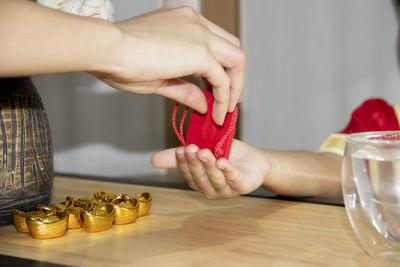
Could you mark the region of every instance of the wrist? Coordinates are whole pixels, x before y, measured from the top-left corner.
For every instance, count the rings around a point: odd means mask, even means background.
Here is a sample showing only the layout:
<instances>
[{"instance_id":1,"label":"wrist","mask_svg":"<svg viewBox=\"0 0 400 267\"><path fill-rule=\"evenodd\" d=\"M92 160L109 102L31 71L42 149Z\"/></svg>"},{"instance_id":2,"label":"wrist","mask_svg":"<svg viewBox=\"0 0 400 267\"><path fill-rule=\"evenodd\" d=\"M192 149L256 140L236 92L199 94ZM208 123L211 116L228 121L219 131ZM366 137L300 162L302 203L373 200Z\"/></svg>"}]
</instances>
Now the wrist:
<instances>
[{"instance_id":1,"label":"wrist","mask_svg":"<svg viewBox=\"0 0 400 267\"><path fill-rule=\"evenodd\" d=\"M90 59L88 61L86 66L85 71L89 72L98 73L108 74L118 72L116 71L121 68L117 58L124 58L116 55L121 52L121 45L123 42L123 35L121 31L116 27L114 23L100 19L92 19L96 29L94 35L91 42L92 44L89 48Z\"/></svg>"},{"instance_id":2,"label":"wrist","mask_svg":"<svg viewBox=\"0 0 400 267\"><path fill-rule=\"evenodd\" d=\"M264 166L265 166L264 175L264 180L262 186L262 187L270 190L270 189L274 187L275 180L279 179L280 174L280 165L273 152L268 150L262 150L261 152L265 161Z\"/></svg>"}]
</instances>

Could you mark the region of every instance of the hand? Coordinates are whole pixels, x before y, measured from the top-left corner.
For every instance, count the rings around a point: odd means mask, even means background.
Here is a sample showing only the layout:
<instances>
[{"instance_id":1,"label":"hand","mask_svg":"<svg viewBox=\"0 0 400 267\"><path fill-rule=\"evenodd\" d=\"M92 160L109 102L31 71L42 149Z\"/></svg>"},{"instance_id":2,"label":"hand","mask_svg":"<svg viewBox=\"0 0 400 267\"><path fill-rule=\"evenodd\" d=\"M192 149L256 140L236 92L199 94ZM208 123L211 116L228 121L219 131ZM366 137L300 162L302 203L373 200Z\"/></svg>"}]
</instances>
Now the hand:
<instances>
[{"instance_id":1,"label":"hand","mask_svg":"<svg viewBox=\"0 0 400 267\"><path fill-rule=\"evenodd\" d=\"M178 167L180 171L185 178L191 188L202 193L207 199L215 199L232 198L244 194L249 193L260 187L264 182L270 170L270 164L257 149L237 140L233 140L229 160L223 158L216 160L210 150L206 149L201 150L195 145L189 145L186 147L179 147L175 149L169 149L156 153L152 158L152 165L158 168L171 168Z\"/></svg>"},{"instance_id":2,"label":"hand","mask_svg":"<svg viewBox=\"0 0 400 267\"><path fill-rule=\"evenodd\" d=\"M156 94L170 98L193 108L204 114L207 110L206 100L200 89L194 84L177 78L194 74L202 76L212 85L215 102L213 113L213 119L217 124L222 125L227 111L232 112L236 104L240 102L244 80L245 56L238 39L204 18L190 7L183 7L174 9L162 8L152 12L120 22L115 24L122 33L123 40L109 55L114 60L112 72L91 72L96 76L111 86L124 91L139 94Z\"/></svg>"}]
</instances>

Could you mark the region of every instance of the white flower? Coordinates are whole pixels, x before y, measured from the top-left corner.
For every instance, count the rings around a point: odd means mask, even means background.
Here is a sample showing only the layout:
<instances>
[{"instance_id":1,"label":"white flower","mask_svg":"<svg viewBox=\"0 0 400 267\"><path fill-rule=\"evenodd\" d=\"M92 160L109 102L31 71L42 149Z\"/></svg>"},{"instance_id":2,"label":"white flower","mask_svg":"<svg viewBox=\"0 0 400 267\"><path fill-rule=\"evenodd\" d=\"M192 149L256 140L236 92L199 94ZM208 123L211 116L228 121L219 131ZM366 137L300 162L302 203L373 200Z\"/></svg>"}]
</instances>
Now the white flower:
<instances>
[{"instance_id":1,"label":"white flower","mask_svg":"<svg viewBox=\"0 0 400 267\"><path fill-rule=\"evenodd\" d=\"M113 21L113 17L114 9L110 1L111 0L37 0L37 3L52 8L77 15L94 17L103 19Z\"/></svg>"}]
</instances>

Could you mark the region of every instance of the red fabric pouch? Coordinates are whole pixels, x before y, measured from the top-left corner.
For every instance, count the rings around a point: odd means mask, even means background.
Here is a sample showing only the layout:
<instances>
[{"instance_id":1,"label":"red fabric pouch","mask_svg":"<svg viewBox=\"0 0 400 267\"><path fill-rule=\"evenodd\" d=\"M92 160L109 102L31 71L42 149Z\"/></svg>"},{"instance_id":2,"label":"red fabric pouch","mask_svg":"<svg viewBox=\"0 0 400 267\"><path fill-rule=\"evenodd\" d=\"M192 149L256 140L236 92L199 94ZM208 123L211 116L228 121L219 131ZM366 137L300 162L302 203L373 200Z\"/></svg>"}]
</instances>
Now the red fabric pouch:
<instances>
[{"instance_id":1,"label":"red fabric pouch","mask_svg":"<svg viewBox=\"0 0 400 267\"><path fill-rule=\"evenodd\" d=\"M224 157L228 159L232 142L236 129L236 125L238 114L238 110L237 105L232 113L227 113L224 123L222 126L217 125L212 118L212 110L214 101L212 93L207 89L203 91L207 100L208 109L206 114L201 114L195 111L192 114L189 123L186 136L186 141L183 135L183 124L188 110L187 106L185 110L180 123L179 132L176 125L176 115L179 104L178 102L174 109L172 117L172 122L174 130L182 145L186 146L190 144L195 144L201 149L209 149L217 159Z\"/></svg>"}]
</instances>

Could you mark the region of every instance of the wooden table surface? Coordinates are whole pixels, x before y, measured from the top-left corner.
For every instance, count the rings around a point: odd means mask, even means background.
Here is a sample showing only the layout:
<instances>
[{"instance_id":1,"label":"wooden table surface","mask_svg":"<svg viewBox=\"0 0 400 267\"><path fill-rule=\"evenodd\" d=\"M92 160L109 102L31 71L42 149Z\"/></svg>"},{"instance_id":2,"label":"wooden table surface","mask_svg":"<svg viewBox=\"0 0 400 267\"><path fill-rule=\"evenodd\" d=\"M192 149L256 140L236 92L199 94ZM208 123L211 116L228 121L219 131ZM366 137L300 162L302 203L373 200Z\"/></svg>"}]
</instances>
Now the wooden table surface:
<instances>
[{"instance_id":1,"label":"wooden table surface","mask_svg":"<svg viewBox=\"0 0 400 267\"><path fill-rule=\"evenodd\" d=\"M43 240L35 240L28 234L18 233L13 226L0 227L0 254L46 262L77 266L249 266L396 266L392 263L374 260L362 250L352 230L343 207L254 197L242 197L226 200L207 200L197 192L186 190L68 178L56 176L52 203L64 201L66 196L83 197L91 197L94 191L101 190L112 193L127 193L131 195L147 191L153 194L152 208L148 216L139 218L135 223L127 225L113 225L110 230L97 233L87 233L80 229L67 231L65 235L59 238Z\"/></svg>"}]
</instances>

